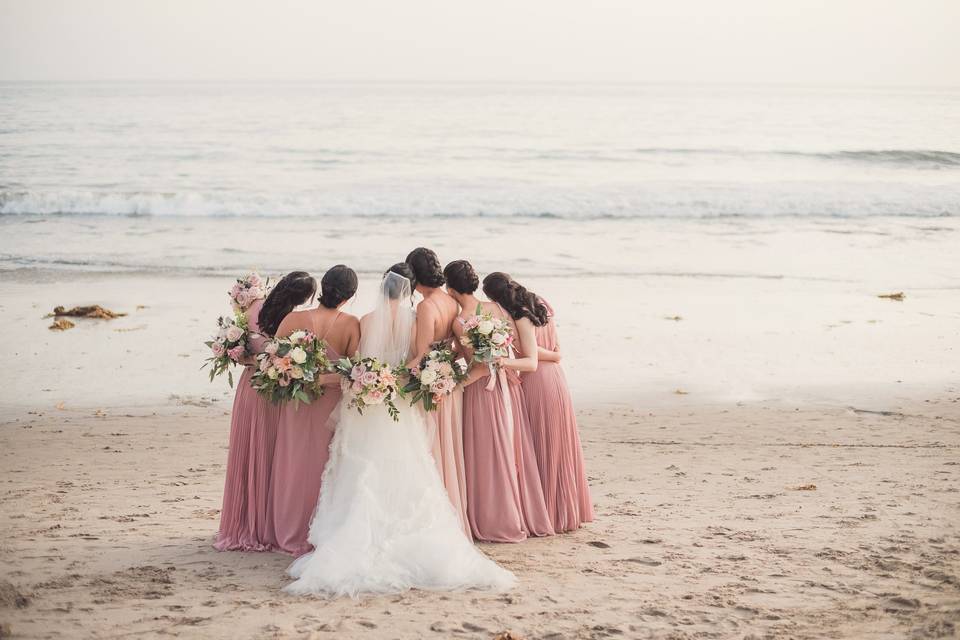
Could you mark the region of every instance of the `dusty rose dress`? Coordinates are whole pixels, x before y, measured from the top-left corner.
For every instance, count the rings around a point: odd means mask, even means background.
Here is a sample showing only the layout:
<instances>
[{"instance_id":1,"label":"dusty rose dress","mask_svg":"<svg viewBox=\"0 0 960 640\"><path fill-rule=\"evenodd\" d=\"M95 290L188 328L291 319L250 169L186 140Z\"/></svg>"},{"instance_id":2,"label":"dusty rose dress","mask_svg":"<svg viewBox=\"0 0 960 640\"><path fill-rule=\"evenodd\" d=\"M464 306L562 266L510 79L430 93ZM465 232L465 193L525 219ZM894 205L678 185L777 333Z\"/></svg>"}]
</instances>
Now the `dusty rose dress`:
<instances>
[{"instance_id":1,"label":"dusty rose dress","mask_svg":"<svg viewBox=\"0 0 960 640\"><path fill-rule=\"evenodd\" d=\"M559 363L540 361L537 371L522 373L523 388L532 437L548 511L555 529L560 532L576 529L583 523L594 520L594 512L586 476L576 417L564 372ZM536 328L537 342L539 346L549 350L557 350L558 340L552 310L548 306L550 318L546 325Z\"/></svg>"},{"instance_id":2,"label":"dusty rose dress","mask_svg":"<svg viewBox=\"0 0 960 640\"><path fill-rule=\"evenodd\" d=\"M472 537L467 512L467 500L463 445L462 418L463 392L459 386L437 406L436 410L427 414L433 434L432 445L432 454L461 526L468 537Z\"/></svg>"},{"instance_id":3,"label":"dusty rose dress","mask_svg":"<svg viewBox=\"0 0 960 640\"><path fill-rule=\"evenodd\" d=\"M340 387L326 386L324 395L307 404L300 403L296 409L292 403L284 403L280 408L279 423L273 465L268 509L271 541L275 549L296 556L312 551L313 547L307 540L309 527L319 496L323 471L329 457L329 445L333 434L329 420L341 397ZM339 355L328 347L328 357L332 360L339 359Z\"/></svg>"},{"instance_id":4,"label":"dusty rose dress","mask_svg":"<svg viewBox=\"0 0 960 640\"><path fill-rule=\"evenodd\" d=\"M272 462L279 418L279 407L257 394L250 384L252 369L246 366L238 381L232 414L226 475L220 525L214 547L219 550L263 551L269 549L271 540L267 525L267 504ZM263 301L257 301L247 312L252 331L259 331L258 317ZM258 353L265 342L264 338L256 337L251 340L251 348Z\"/></svg>"},{"instance_id":5,"label":"dusty rose dress","mask_svg":"<svg viewBox=\"0 0 960 640\"><path fill-rule=\"evenodd\" d=\"M479 540L495 542L519 542L526 539L527 531L524 524L516 462L515 448L511 435L512 419L499 384L491 392L485 389L488 380L487 376L465 388L463 392L463 436L468 519L473 537Z\"/></svg>"},{"instance_id":6,"label":"dusty rose dress","mask_svg":"<svg viewBox=\"0 0 960 640\"><path fill-rule=\"evenodd\" d=\"M473 536L479 540L503 542L519 542L529 535L538 536L552 535L554 530L547 511L535 458L520 380L516 373L501 371L492 389L487 391L489 375L465 388L463 399L463 430L467 491L467 510Z\"/></svg>"}]
</instances>

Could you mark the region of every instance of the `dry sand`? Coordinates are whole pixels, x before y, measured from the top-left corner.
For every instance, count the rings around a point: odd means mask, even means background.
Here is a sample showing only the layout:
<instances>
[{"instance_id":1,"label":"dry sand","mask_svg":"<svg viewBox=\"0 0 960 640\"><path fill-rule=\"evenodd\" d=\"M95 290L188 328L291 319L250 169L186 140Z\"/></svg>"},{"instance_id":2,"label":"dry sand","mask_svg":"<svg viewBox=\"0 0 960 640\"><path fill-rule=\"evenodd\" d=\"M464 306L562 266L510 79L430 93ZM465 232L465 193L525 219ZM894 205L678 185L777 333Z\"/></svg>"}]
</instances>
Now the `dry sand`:
<instances>
[{"instance_id":1,"label":"dry sand","mask_svg":"<svg viewBox=\"0 0 960 640\"><path fill-rule=\"evenodd\" d=\"M227 417L223 404L101 414L67 408L6 419L0 426L0 523L0 620L5 632L22 638L167 636L225 638L489 638L508 629L525 638L857 638L954 637L960 624L960 404L957 397L894 407L889 414L843 409L798 409L777 405L664 407L658 410L592 408L581 412L583 440L597 509L597 521L575 533L513 545L483 545L486 552L518 574L521 584L508 594L410 592L399 596L330 601L282 595L287 557L276 554L217 553L210 545L217 523L224 469Z\"/></svg>"}]
</instances>

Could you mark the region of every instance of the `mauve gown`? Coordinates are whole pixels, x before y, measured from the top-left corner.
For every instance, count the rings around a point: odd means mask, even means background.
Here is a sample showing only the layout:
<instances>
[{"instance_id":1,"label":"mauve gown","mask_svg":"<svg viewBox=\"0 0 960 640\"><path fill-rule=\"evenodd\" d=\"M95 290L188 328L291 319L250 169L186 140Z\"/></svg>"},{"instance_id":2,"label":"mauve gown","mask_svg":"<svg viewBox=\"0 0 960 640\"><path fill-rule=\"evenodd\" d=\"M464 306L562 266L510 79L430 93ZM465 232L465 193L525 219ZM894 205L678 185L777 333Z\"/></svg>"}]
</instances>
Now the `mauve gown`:
<instances>
[{"instance_id":1,"label":"mauve gown","mask_svg":"<svg viewBox=\"0 0 960 640\"><path fill-rule=\"evenodd\" d=\"M474 537L484 541L517 542L523 540L527 535L540 536L552 535L554 531L546 506L536 462L520 379L514 371L499 371L497 383L488 392L489 375L465 388L463 400L463 431L467 489L467 511Z\"/></svg>"},{"instance_id":2,"label":"mauve gown","mask_svg":"<svg viewBox=\"0 0 960 640\"><path fill-rule=\"evenodd\" d=\"M572 530L595 518L587 480L575 412L565 376L560 363L541 361L536 372L522 373L523 388L531 432L547 508L556 531L561 532ZM548 306L550 319L546 325L536 328L537 342L539 346L552 351L557 349L558 342L552 309Z\"/></svg>"},{"instance_id":3,"label":"mauve gown","mask_svg":"<svg viewBox=\"0 0 960 640\"><path fill-rule=\"evenodd\" d=\"M272 543L276 549L297 557L314 549L308 541L309 526L318 501L323 472L329 457L329 446L333 434L328 420L341 399L340 386L326 386L324 394L307 404L300 403L296 409L291 401L281 405L273 463L268 511ZM341 357L328 347L328 357L333 361Z\"/></svg>"},{"instance_id":4,"label":"mauve gown","mask_svg":"<svg viewBox=\"0 0 960 640\"><path fill-rule=\"evenodd\" d=\"M463 392L463 436L468 518L473 536L477 540L495 542L521 542L528 536L523 520L514 444L510 437L512 419L499 384L489 391L485 389L489 375L465 388Z\"/></svg>"},{"instance_id":5,"label":"mauve gown","mask_svg":"<svg viewBox=\"0 0 960 640\"><path fill-rule=\"evenodd\" d=\"M433 432L432 455L461 526L467 536L472 537L467 510L467 500L464 461L462 424L463 402L462 388L458 387L443 399L434 411L426 413Z\"/></svg>"},{"instance_id":6,"label":"mauve gown","mask_svg":"<svg viewBox=\"0 0 960 640\"><path fill-rule=\"evenodd\" d=\"M237 385L232 414L226 475L220 525L214 547L219 550L263 551L270 548L271 540L267 525L267 504L272 462L279 418L279 407L257 393L251 386L252 367L245 367ZM247 312L251 331L259 331L258 317L263 301L256 301ZM267 339L260 337L252 337L249 345L255 353L259 353Z\"/></svg>"}]
</instances>

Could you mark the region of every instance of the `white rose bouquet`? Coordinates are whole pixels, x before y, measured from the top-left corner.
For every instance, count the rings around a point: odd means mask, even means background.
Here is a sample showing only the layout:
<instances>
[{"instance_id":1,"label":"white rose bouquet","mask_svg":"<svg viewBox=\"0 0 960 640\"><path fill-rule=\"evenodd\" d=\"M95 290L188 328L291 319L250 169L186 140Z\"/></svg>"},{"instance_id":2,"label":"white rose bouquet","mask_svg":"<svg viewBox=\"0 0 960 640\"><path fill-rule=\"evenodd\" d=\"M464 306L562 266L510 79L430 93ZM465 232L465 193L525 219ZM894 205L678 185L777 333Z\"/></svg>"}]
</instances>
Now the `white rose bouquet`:
<instances>
[{"instance_id":1,"label":"white rose bouquet","mask_svg":"<svg viewBox=\"0 0 960 640\"><path fill-rule=\"evenodd\" d=\"M460 343L473 349L473 361L490 365L499 358L508 356L514 339L510 324L505 320L493 317L490 313L483 313L482 306L478 305L474 316L468 319L464 326L465 331Z\"/></svg>"},{"instance_id":2,"label":"white rose bouquet","mask_svg":"<svg viewBox=\"0 0 960 640\"><path fill-rule=\"evenodd\" d=\"M458 358L448 342L440 341L432 344L428 352L417 365L409 370L410 380L403 388L404 394L410 394L411 405L421 402L426 411L436 410L440 402L454 390L459 383L466 379L469 365L465 358Z\"/></svg>"},{"instance_id":3,"label":"white rose bouquet","mask_svg":"<svg viewBox=\"0 0 960 640\"><path fill-rule=\"evenodd\" d=\"M302 402L309 404L312 399L323 395L324 389L317 381L318 376L329 371L330 363L326 354L327 344L310 332L299 329L286 338L274 339L265 344L264 352L257 356L258 364L251 381L252 387L275 403L291 401L296 404Z\"/></svg>"},{"instance_id":4,"label":"white rose bouquet","mask_svg":"<svg viewBox=\"0 0 960 640\"><path fill-rule=\"evenodd\" d=\"M212 355L206 359L204 364L201 368L211 365L210 374L210 380L213 381L215 377L225 372L228 376L228 382L232 388L233 378L230 367L235 364L239 364L241 359L249 353L248 343L250 333L246 317L241 313L237 318L222 317L218 318L218 332L211 340L204 342L211 351Z\"/></svg>"},{"instance_id":5,"label":"white rose bouquet","mask_svg":"<svg viewBox=\"0 0 960 640\"><path fill-rule=\"evenodd\" d=\"M361 415L366 407L383 404L394 421L398 421L399 413L394 401L404 393L399 380L405 370L401 367L396 368L375 358L369 357L357 357L353 358L342 358L333 365L333 371L342 376L341 389L350 397L347 407L356 409Z\"/></svg>"}]
</instances>

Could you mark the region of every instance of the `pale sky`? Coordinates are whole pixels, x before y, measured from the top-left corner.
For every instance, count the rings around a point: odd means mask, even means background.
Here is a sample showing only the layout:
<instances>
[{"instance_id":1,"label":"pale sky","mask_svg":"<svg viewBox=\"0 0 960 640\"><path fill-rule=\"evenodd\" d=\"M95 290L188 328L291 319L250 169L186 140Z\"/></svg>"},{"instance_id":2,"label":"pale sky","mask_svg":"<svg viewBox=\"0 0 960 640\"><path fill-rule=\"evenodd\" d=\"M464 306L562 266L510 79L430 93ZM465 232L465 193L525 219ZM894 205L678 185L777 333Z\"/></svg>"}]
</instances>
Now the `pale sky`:
<instances>
[{"instance_id":1,"label":"pale sky","mask_svg":"<svg viewBox=\"0 0 960 640\"><path fill-rule=\"evenodd\" d=\"M478 0L317 0L256 2L237 0L0 0L0 81L181 80L511 81L670 82L687 83L720 82L859 85L960 86L960 0Z\"/></svg>"}]
</instances>

